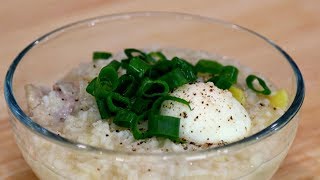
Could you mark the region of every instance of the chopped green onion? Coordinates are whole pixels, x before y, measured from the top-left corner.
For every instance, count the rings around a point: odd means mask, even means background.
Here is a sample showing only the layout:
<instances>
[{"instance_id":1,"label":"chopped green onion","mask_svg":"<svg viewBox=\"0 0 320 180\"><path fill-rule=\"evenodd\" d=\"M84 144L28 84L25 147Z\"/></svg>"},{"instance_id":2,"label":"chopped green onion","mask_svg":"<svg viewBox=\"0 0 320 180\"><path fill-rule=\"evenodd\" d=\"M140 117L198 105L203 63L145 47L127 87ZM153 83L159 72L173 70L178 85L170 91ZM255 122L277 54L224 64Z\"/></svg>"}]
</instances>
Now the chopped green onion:
<instances>
[{"instance_id":1,"label":"chopped green onion","mask_svg":"<svg viewBox=\"0 0 320 180\"><path fill-rule=\"evenodd\" d=\"M151 52L147 54L148 58L150 58L154 61L158 61L167 60L167 59L163 53L159 52Z\"/></svg>"},{"instance_id":2,"label":"chopped green onion","mask_svg":"<svg viewBox=\"0 0 320 180\"><path fill-rule=\"evenodd\" d=\"M137 49L129 48L127 49L125 49L124 52L129 59L133 58L134 57L139 57L145 59L147 55L145 55L147 54Z\"/></svg>"},{"instance_id":3,"label":"chopped green onion","mask_svg":"<svg viewBox=\"0 0 320 180\"><path fill-rule=\"evenodd\" d=\"M117 72L119 68L120 68L121 64L119 61L113 60L105 67L111 67L114 68Z\"/></svg>"},{"instance_id":4,"label":"chopped green onion","mask_svg":"<svg viewBox=\"0 0 320 180\"><path fill-rule=\"evenodd\" d=\"M256 92L257 93L263 94L265 95L269 95L271 94L271 90L269 88L266 84L265 81L258 77L254 75L249 75L246 79L247 86L252 90ZM255 88L253 82L256 80L258 80L259 83L262 88L262 90L259 90Z\"/></svg>"},{"instance_id":5,"label":"chopped green onion","mask_svg":"<svg viewBox=\"0 0 320 180\"><path fill-rule=\"evenodd\" d=\"M111 92L106 99L107 105L108 107L111 112L117 112L123 109L126 109L131 108L131 104L129 98L123 96L117 93Z\"/></svg>"},{"instance_id":6,"label":"chopped green onion","mask_svg":"<svg viewBox=\"0 0 320 180\"><path fill-rule=\"evenodd\" d=\"M145 62L139 58L137 57L133 57L130 62L127 70L127 73L134 76L138 78L142 78L146 72L150 69L150 65Z\"/></svg>"},{"instance_id":7,"label":"chopped green onion","mask_svg":"<svg viewBox=\"0 0 320 180\"><path fill-rule=\"evenodd\" d=\"M102 99L107 97L111 91L109 90L111 89L108 85L104 84L101 82L99 77L97 77L96 81L95 79L94 90L94 95L97 99L98 98Z\"/></svg>"},{"instance_id":8,"label":"chopped green onion","mask_svg":"<svg viewBox=\"0 0 320 180\"><path fill-rule=\"evenodd\" d=\"M148 111L143 111L143 112L138 114L140 114L138 117L138 122L143 121L148 119L148 116L150 112L150 110L146 110ZM148 107L151 108L151 105Z\"/></svg>"},{"instance_id":9,"label":"chopped green onion","mask_svg":"<svg viewBox=\"0 0 320 180\"><path fill-rule=\"evenodd\" d=\"M94 96L95 82L96 84L97 77L95 77L88 85L86 88L86 92L87 92L93 96Z\"/></svg>"},{"instance_id":10,"label":"chopped green onion","mask_svg":"<svg viewBox=\"0 0 320 180\"><path fill-rule=\"evenodd\" d=\"M106 60L104 59L108 59L113 56L112 55L112 54L108 52L106 52L96 51L95 53L94 51L92 57L94 61L103 59Z\"/></svg>"},{"instance_id":11,"label":"chopped green onion","mask_svg":"<svg viewBox=\"0 0 320 180\"><path fill-rule=\"evenodd\" d=\"M221 71L223 67L223 65L221 65L221 64L217 62L212 60L202 59L200 60L199 60L195 66L195 69L198 74L198 72L203 73L209 73L214 75L215 74L219 74Z\"/></svg>"},{"instance_id":12,"label":"chopped green onion","mask_svg":"<svg viewBox=\"0 0 320 180\"><path fill-rule=\"evenodd\" d=\"M237 68L233 66L226 66L222 68L221 73L217 76L215 76L209 79L208 81L213 82L218 88L223 89L228 89L234 84L237 82L238 75L238 71L239 72Z\"/></svg>"},{"instance_id":13,"label":"chopped green onion","mask_svg":"<svg viewBox=\"0 0 320 180\"><path fill-rule=\"evenodd\" d=\"M176 57L175 57L171 60L172 62L174 67L185 68L189 68L193 69L193 65L186 61L186 60Z\"/></svg>"},{"instance_id":14,"label":"chopped green onion","mask_svg":"<svg viewBox=\"0 0 320 180\"><path fill-rule=\"evenodd\" d=\"M228 77L228 78L232 83L236 83L237 81L239 71L236 67L232 66L224 66L222 69L220 77L221 76Z\"/></svg>"},{"instance_id":15,"label":"chopped green onion","mask_svg":"<svg viewBox=\"0 0 320 180\"><path fill-rule=\"evenodd\" d=\"M172 58L173 66L181 69L183 71L181 71L184 75L184 76L188 81L189 82L194 82L197 78L193 65L184 60L177 57Z\"/></svg>"},{"instance_id":16,"label":"chopped green onion","mask_svg":"<svg viewBox=\"0 0 320 180\"><path fill-rule=\"evenodd\" d=\"M153 66L152 65L148 72L148 76L152 79L156 79L165 74L173 70L173 65L172 61L167 60L157 61Z\"/></svg>"},{"instance_id":17,"label":"chopped green onion","mask_svg":"<svg viewBox=\"0 0 320 180\"><path fill-rule=\"evenodd\" d=\"M144 113L145 112L153 106L151 106L153 101L153 100L140 97L136 98L132 105L132 111L138 114Z\"/></svg>"},{"instance_id":18,"label":"chopped green onion","mask_svg":"<svg viewBox=\"0 0 320 180\"><path fill-rule=\"evenodd\" d=\"M106 66L102 68L98 76L99 79L103 89L110 91L115 90L118 85L119 81L118 77L118 73L117 72L113 67Z\"/></svg>"},{"instance_id":19,"label":"chopped green onion","mask_svg":"<svg viewBox=\"0 0 320 180\"><path fill-rule=\"evenodd\" d=\"M116 91L117 92L122 95L126 97L130 97L134 95L136 92L136 88L138 85L138 83L132 75L124 74L119 79L119 83L117 88Z\"/></svg>"},{"instance_id":20,"label":"chopped green onion","mask_svg":"<svg viewBox=\"0 0 320 180\"><path fill-rule=\"evenodd\" d=\"M164 137L175 140L180 138L179 137L180 119L181 118L178 118L170 116L156 115L152 115L148 122L148 135L153 136Z\"/></svg>"},{"instance_id":21,"label":"chopped green onion","mask_svg":"<svg viewBox=\"0 0 320 180\"><path fill-rule=\"evenodd\" d=\"M164 101L169 100L181 103L187 105L191 111L191 108L189 104L190 104L189 102L183 99L173 96L170 96L166 95L168 96L163 96L157 99L153 104L151 110L151 115L158 114L159 114L159 113L161 106L161 105Z\"/></svg>"},{"instance_id":22,"label":"chopped green onion","mask_svg":"<svg viewBox=\"0 0 320 180\"><path fill-rule=\"evenodd\" d=\"M129 69L128 68L130 62L130 59L122 59L121 62L121 67L125 69Z\"/></svg>"},{"instance_id":23,"label":"chopped green onion","mask_svg":"<svg viewBox=\"0 0 320 180\"><path fill-rule=\"evenodd\" d=\"M141 51L137 49L129 48L131 49L125 49L124 51L128 58L129 59L133 59L131 58L137 57L139 58L148 64L150 64L150 65L155 63L156 61L153 57L148 55L142 51Z\"/></svg>"},{"instance_id":24,"label":"chopped green onion","mask_svg":"<svg viewBox=\"0 0 320 180\"><path fill-rule=\"evenodd\" d=\"M146 133L141 132L138 128L138 118L134 118L131 123L130 129L135 139L143 139L148 137L148 134Z\"/></svg>"},{"instance_id":25,"label":"chopped green onion","mask_svg":"<svg viewBox=\"0 0 320 180\"><path fill-rule=\"evenodd\" d=\"M106 104L103 99L100 99L96 98L96 101L98 108L101 118L102 119L106 119L112 116L111 115L111 114L107 108Z\"/></svg>"},{"instance_id":26,"label":"chopped green onion","mask_svg":"<svg viewBox=\"0 0 320 180\"><path fill-rule=\"evenodd\" d=\"M122 109L124 110L120 110L116 115L113 120L113 124L114 123L119 126L123 127L130 128L132 123L133 123L136 118L137 120L137 115L134 113L128 110Z\"/></svg>"},{"instance_id":27,"label":"chopped green onion","mask_svg":"<svg viewBox=\"0 0 320 180\"><path fill-rule=\"evenodd\" d=\"M177 68L170 72L160 77L159 80L165 81L168 85L170 90L174 90L173 89L183 85L187 83L189 83L188 79L187 79L183 70Z\"/></svg>"},{"instance_id":28,"label":"chopped green onion","mask_svg":"<svg viewBox=\"0 0 320 180\"><path fill-rule=\"evenodd\" d=\"M154 80L145 79L142 83L138 91L137 90L137 95L140 96L151 97L162 96L168 94L169 90L169 86L168 85L165 81L157 80L152 81Z\"/></svg>"},{"instance_id":29,"label":"chopped green onion","mask_svg":"<svg viewBox=\"0 0 320 180\"><path fill-rule=\"evenodd\" d=\"M165 116L159 115L160 108L163 102L167 100L175 101L186 105L191 109L190 105L188 104L190 103L185 100L177 97L171 96L162 96L155 101L151 109L148 120L148 135L151 136L158 136L170 138L170 139L175 141L179 141L180 118L173 117L169 116Z\"/></svg>"}]
</instances>

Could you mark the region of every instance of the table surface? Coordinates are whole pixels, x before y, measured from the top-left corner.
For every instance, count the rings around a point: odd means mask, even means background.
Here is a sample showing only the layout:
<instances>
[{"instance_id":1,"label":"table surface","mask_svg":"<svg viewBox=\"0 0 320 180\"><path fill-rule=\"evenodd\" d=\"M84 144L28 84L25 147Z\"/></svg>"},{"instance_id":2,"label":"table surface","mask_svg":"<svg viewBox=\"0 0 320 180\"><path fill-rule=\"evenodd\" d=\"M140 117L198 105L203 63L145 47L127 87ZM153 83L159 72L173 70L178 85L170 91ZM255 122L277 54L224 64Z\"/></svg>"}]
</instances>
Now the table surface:
<instances>
[{"instance_id":1,"label":"table surface","mask_svg":"<svg viewBox=\"0 0 320 180\"><path fill-rule=\"evenodd\" d=\"M37 179L23 159L15 143L11 132L3 96L3 81L6 70L14 57L30 42L41 35L65 24L85 18L114 13L133 11L171 11L184 12L222 19L247 27L272 39L293 57L303 73L306 83L306 98L301 112L302 116L297 136L287 157L273 179L320 179L320 119L316 116L320 115L320 70L320 0L314 0L236 0L232 1L216 0L164 0L160 1L150 0L92 0L88 1L70 0L66 1L50 0L30 0L26 1L12 0L2 0L0 8L0 94L0 179Z\"/></svg>"}]
</instances>

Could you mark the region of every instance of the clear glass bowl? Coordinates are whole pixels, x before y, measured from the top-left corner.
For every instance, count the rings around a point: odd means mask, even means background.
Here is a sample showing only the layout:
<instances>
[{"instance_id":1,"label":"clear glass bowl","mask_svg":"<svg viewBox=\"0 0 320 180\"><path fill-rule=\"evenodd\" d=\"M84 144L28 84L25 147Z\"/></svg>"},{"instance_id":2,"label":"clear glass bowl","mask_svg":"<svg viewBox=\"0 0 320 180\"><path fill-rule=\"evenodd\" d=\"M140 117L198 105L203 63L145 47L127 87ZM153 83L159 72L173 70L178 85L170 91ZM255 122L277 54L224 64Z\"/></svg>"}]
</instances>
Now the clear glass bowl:
<instances>
[{"instance_id":1,"label":"clear glass bowl","mask_svg":"<svg viewBox=\"0 0 320 180\"><path fill-rule=\"evenodd\" d=\"M70 24L55 30L39 38L26 47L13 62L8 71L5 82L5 96L8 107L15 139L26 161L40 179L165 179L181 179L269 179L274 174L285 157L295 136L298 125L298 113L304 98L304 84L302 76L294 61L281 49L270 40L252 31L237 25L214 19L185 14L160 12L141 12L137 13L117 14L94 18ZM225 146L197 152L182 153L148 154L124 152L119 152L93 147L65 139L49 131L32 120L27 114L24 86L30 83L39 83L49 86L79 63L86 62L91 59L92 52L98 50L105 50L116 52L128 47L139 48L145 48L151 46L185 48L195 50L201 50L233 58L271 80L276 86L286 89L290 98L290 106L283 116L261 131L240 141Z\"/></svg>"}]
</instances>

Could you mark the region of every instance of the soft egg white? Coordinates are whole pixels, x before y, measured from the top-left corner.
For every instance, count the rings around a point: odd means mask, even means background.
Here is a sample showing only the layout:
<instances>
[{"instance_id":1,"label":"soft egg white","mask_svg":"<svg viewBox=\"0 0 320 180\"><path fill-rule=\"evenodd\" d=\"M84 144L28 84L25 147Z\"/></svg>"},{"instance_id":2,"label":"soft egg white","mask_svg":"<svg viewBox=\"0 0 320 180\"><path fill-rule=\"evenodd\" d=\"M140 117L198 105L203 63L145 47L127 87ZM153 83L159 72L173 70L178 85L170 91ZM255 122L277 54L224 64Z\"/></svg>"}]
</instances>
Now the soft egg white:
<instances>
[{"instance_id":1,"label":"soft egg white","mask_svg":"<svg viewBox=\"0 0 320 180\"><path fill-rule=\"evenodd\" d=\"M186 84L178 88L169 95L175 96L186 100L190 102L191 111L186 105L172 101L164 101L160 110L161 114L180 118L180 137L196 144L200 145L208 143L213 144L222 145L243 139L248 135L251 127L251 120L245 109L232 95L229 91L219 89L211 82L204 83L202 82L191 84Z\"/></svg>"}]
</instances>

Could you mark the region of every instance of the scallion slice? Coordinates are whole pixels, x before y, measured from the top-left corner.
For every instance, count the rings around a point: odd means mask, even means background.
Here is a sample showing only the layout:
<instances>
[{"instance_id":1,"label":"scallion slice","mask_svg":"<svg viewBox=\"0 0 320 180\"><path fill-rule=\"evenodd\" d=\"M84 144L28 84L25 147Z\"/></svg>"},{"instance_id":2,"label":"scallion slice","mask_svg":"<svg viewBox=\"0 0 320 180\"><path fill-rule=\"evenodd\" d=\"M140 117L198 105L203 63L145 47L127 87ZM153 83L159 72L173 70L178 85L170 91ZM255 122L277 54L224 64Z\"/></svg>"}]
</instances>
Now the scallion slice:
<instances>
[{"instance_id":1,"label":"scallion slice","mask_svg":"<svg viewBox=\"0 0 320 180\"><path fill-rule=\"evenodd\" d=\"M167 83L165 81L159 80L155 80L145 79L141 84L141 85L138 91L137 90L137 94L138 96L151 97L162 96L167 95L169 91L169 87Z\"/></svg>"},{"instance_id":2,"label":"scallion slice","mask_svg":"<svg viewBox=\"0 0 320 180\"><path fill-rule=\"evenodd\" d=\"M161 52L151 52L147 54L148 58L150 58L154 61L158 61L167 60L166 56Z\"/></svg>"},{"instance_id":3,"label":"scallion slice","mask_svg":"<svg viewBox=\"0 0 320 180\"><path fill-rule=\"evenodd\" d=\"M219 63L215 61L211 60L204 59L200 59L195 66L195 69L198 74L198 72L203 73L209 73L214 75L215 74L219 74L221 71L223 67L224 66Z\"/></svg>"},{"instance_id":4,"label":"scallion slice","mask_svg":"<svg viewBox=\"0 0 320 180\"><path fill-rule=\"evenodd\" d=\"M194 82L197 78L194 68L194 66L185 60L177 57L175 57L171 60L172 62L174 67L178 68L182 70L181 72L183 73L185 78L186 78L188 82Z\"/></svg>"},{"instance_id":5,"label":"scallion slice","mask_svg":"<svg viewBox=\"0 0 320 180\"><path fill-rule=\"evenodd\" d=\"M223 90L228 89L234 84L237 82L238 75L238 71L239 72L237 68L233 66L226 66L224 67L223 67L219 75L215 76L214 76L207 81L209 81L214 83L218 88L223 89Z\"/></svg>"},{"instance_id":6,"label":"scallion slice","mask_svg":"<svg viewBox=\"0 0 320 180\"><path fill-rule=\"evenodd\" d=\"M122 109L124 110L120 110L116 115L113 120L113 124L114 123L119 126L123 127L130 128L132 123L133 123L136 118L137 120L137 115L134 113L128 110Z\"/></svg>"},{"instance_id":7,"label":"scallion slice","mask_svg":"<svg viewBox=\"0 0 320 180\"><path fill-rule=\"evenodd\" d=\"M147 111L152 107L152 103L153 101L152 99L148 99L143 97L139 97L135 99L132 105L132 111L138 114L141 114Z\"/></svg>"},{"instance_id":8,"label":"scallion slice","mask_svg":"<svg viewBox=\"0 0 320 180\"><path fill-rule=\"evenodd\" d=\"M173 70L173 65L172 61L167 60L157 61L153 66L152 65L148 72L148 74L149 78L154 79L156 79L169 72Z\"/></svg>"},{"instance_id":9,"label":"scallion slice","mask_svg":"<svg viewBox=\"0 0 320 180\"><path fill-rule=\"evenodd\" d=\"M95 53L94 51L92 57L93 61L99 60L103 60L101 59L105 60L110 58L111 56L112 58L112 54L108 52L96 51Z\"/></svg>"},{"instance_id":10,"label":"scallion slice","mask_svg":"<svg viewBox=\"0 0 320 180\"><path fill-rule=\"evenodd\" d=\"M145 59L147 55L144 52L137 49L131 48L127 48L129 49L125 49L124 52L128 58L129 59L130 59L134 57L139 57Z\"/></svg>"},{"instance_id":11,"label":"scallion slice","mask_svg":"<svg viewBox=\"0 0 320 180\"><path fill-rule=\"evenodd\" d=\"M122 59L121 62L121 67L124 69L128 69L129 63L130 63L130 59Z\"/></svg>"},{"instance_id":12,"label":"scallion slice","mask_svg":"<svg viewBox=\"0 0 320 180\"><path fill-rule=\"evenodd\" d=\"M102 119L106 119L112 116L111 112L109 111L106 104L103 99L100 99L96 98L96 101L98 108L101 118Z\"/></svg>"},{"instance_id":13,"label":"scallion slice","mask_svg":"<svg viewBox=\"0 0 320 180\"><path fill-rule=\"evenodd\" d=\"M127 73L134 76L134 77L141 78L143 77L146 72L150 69L150 65L146 63L146 62L142 60L138 57L133 57L130 61L129 65L128 66Z\"/></svg>"},{"instance_id":14,"label":"scallion slice","mask_svg":"<svg viewBox=\"0 0 320 180\"><path fill-rule=\"evenodd\" d=\"M107 96L106 101L108 108L111 112L117 112L124 109L130 109L131 107L130 99L121 95L117 93L112 92Z\"/></svg>"},{"instance_id":15,"label":"scallion slice","mask_svg":"<svg viewBox=\"0 0 320 180\"><path fill-rule=\"evenodd\" d=\"M121 64L119 61L113 60L105 67L111 67L114 68L117 72L119 68L120 68Z\"/></svg>"},{"instance_id":16,"label":"scallion slice","mask_svg":"<svg viewBox=\"0 0 320 180\"><path fill-rule=\"evenodd\" d=\"M111 90L111 89L108 84L105 84L101 82L99 77L97 77L96 81L95 79L94 90L94 96L97 98L101 99L105 99L109 94Z\"/></svg>"},{"instance_id":17,"label":"scallion slice","mask_svg":"<svg viewBox=\"0 0 320 180\"><path fill-rule=\"evenodd\" d=\"M101 86L106 90L112 91L113 90L117 87L119 82L118 75L117 71L111 66L106 66L102 68L98 76L99 80L99 83L101 83Z\"/></svg>"},{"instance_id":18,"label":"scallion slice","mask_svg":"<svg viewBox=\"0 0 320 180\"><path fill-rule=\"evenodd\" d=\"M135 139L144 139L148 137L148 134L145 132L141 132L138 128L138 118L134 118L131 123L130 129Z\"/></svg>"},{"instance_id":19,"label":"scallion slice","mask_svg":"<svg viewBox=\"0 0 320 180\"><path fill-rule=\"evenodd\" d=\"M126 97L132 97L136 92L136 88L138 85L138 83L133 76L128 74L123 74L119 79L119 83L117 89L115 91L122 95Z\"/></svg>"},{"instance_id":20,"label":"scallion slice","mask_svg":"<svg viewBox=\"0 0 320 180\"><path fill-rule=\"evenodd\" d=\"M97 77L95 77L88 85L86 88L86 92L87 92L93 96L94 96L95 82L96 84Z\"/></svg>"},{"instance_id":21,"label":"scallion slice","mask_svg":"<svg viewBox=\"0 0 320 180\"><path fill-rule=\"evenodd\" d=\"M247 86L252 90L257 93L263 94L266 95L270 95L271 93L271 91L267 85L264 80L254 75L249 75L246 79ZM262 88L262 90L259 90L255 88L254 84L253 84L255 80L258 80L259 83Z\"/></svg>"},{"instance_id":22,"label":"scallion slice","mask_svg":"<svg viewBox=\"0 0 320 180\"><path fill-rule=\"evenodd\" d=\"M187 105L191 111L191 108L189 104L190 104L189 102L183 99L173 96L170 96L166 95L168 96L163 96L157 99L153 104L151 110L151 115L157 114L161 113L158 111L160 111L161 105L164 101L169 100L181 103Z\"/></svg>"},{"instance_id":23,"label":"scallion slice","mask_svg":"<svg viewBox=\"0 0 320 180\"><path fill-rule=\"evenodd\" d=\"M168 85L170 90L174 90L173 89L183 85L190 82L188 80L185 75L185 74L182 69L177 68L172 71L167 73L160 77L159 80L165 81Z\"/></svg>"},{"instance_id":24,"label":"scallion slice","mask_svg":"<svg viewBox=\"0 0 320 180\"><path fill-rule=\"evenodd\" d=\"M175 101L186 105L191 109L188 102L183 99L177 97L171 96L164 96L159 98L154 102L148 119L148 135L151 136L155 136L166 137L174 141L179 141L180 118L173 117L169 116L164 116L159 114L160 108L162 103L167 100Z\"/></svg>"},{"instance_id":25,"label":"scallion slice","mask_svg":"<svg viewBox=\"0 0 320 180\"><path fill-rule=\"evenodd\" d=\"M149 117L148 124L148 135L153 136L161 137L165 137L174 140L179 139L179 138L180 118L178 118L170 116L156 115L152 115L150 119Z\"/></svg>"}]
</instances>

